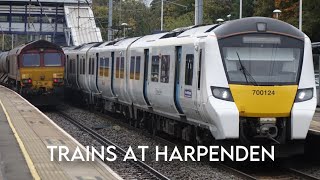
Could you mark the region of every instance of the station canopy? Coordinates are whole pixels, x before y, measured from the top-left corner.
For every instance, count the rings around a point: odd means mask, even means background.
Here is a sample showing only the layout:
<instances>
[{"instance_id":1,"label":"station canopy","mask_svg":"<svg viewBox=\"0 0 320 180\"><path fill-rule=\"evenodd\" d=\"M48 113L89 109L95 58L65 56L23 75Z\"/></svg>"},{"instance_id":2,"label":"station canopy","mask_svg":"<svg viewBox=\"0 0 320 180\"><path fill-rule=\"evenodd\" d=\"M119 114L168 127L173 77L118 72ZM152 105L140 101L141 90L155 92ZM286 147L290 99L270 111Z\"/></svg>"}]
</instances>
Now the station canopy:
<instances>
[{"instance_id":1,"label":"station canopy","mask_svg":"<svg viewBox=\"0 0 320 180\"><path fill-rule=\"evenodd\" d=\"M92 2L92 0L80 0L80 2L77 0L11 0L7 2L31 2L29 1L33 2L38 3L38 1L41 3L64 3L77 4L78 2L82 4L85 3L87 3L91 4Z\"/></svg>"}]
</instances>

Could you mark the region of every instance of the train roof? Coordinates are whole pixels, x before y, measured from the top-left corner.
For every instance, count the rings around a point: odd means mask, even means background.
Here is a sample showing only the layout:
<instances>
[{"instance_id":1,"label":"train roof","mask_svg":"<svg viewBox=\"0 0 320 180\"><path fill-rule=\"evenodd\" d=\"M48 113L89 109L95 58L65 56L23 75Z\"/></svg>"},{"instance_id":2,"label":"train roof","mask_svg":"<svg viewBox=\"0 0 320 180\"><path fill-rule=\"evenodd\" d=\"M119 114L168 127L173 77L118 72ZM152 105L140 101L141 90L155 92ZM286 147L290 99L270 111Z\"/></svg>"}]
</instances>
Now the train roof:
<instances>
[{"instance_id":1,"label":"train roof","mask_svg":"<svg viewBox=\"0 0 320 180\"><path fill-rule=\"evenodd\" d=\"M274 33L293 37L302 40L304 40L305 36L305 34L301 31L295 27L287 23L273 18L259 17L247 17L249 18L245 18L229 21L219 26L213 30L213 31L218 39L219 39L231 36L236 35L242 34L250 32L251 33Z\"/></svg>"},{"instance_id":2,"label":"train roof","mask_svg":"<svg viewBox=\"0 0 320 180\"><path fill-rule=\"evenodd\" d=\"M247 33L249 32L254 33L275 33L290 36L299 39L304 40L305 34L301 31L295 27L285 22L276 19L263 17L250 17L246 18L238 19L235 20L227 21L221 24L201 25L185 27L176 29L171 31L148 35L140 37L136 37L123 39L119 39L112 41L105 42L93 45L89 44L86 44L73 48L73 50L80 50L87 47L97 50L100 49L119 49L126 48L130 45L133 47L145 47L158 42L167 42L166 38L171 41L171 38L177 38L181 39L189 37L205 37L211 34L215 35L218 39L238 34Z\"/></svg>"},{"instance_id":3,"label":"train roof","mask_svg":"<svg viewBox=\"0 0 320 180\"><path fill-rule=\"evenodd\" d=\"M63 51L63 50L60 46L48 41L44 40L38 40L36 41L32 41L21 45L16 47L9 51L9 54L18 54L22 52L34 49L55 49L59 51Z\"/></svg>"},{"instance_id":4,"label":"train roof","mask_svg":"<svg viewBox=\"0 0 320 180\"><path fill-rule=\"evenodd\" d=\"M62 48L58 45L48 41L44 40L36 40L38 41L33 41L26 44L22 46L23 51L29 50L32 49L40 48L49 49L47 48L56 49L62 51Z\"/></svg>"}]
</instances>

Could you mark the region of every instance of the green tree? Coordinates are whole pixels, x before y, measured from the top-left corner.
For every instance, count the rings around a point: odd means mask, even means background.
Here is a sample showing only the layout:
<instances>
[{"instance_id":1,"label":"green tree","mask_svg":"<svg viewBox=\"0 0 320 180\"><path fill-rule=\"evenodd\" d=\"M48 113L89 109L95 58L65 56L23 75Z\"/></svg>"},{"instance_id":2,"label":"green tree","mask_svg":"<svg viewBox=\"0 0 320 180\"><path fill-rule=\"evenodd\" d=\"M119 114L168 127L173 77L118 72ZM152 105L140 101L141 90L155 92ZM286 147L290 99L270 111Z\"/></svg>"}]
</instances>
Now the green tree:
<instances>
[{"instance_id":1,"label":"green tree","mask_svg":"<svg viewBox=\"0 0 320 180\"><path fill-rule=\"evenodd\" d=\"M256 0L254 3L254 11L253 15L256 16L268 17L272 17L273 16L273 12L275 9L275 4L273 0Z\"/></svg>"}]
</instances>

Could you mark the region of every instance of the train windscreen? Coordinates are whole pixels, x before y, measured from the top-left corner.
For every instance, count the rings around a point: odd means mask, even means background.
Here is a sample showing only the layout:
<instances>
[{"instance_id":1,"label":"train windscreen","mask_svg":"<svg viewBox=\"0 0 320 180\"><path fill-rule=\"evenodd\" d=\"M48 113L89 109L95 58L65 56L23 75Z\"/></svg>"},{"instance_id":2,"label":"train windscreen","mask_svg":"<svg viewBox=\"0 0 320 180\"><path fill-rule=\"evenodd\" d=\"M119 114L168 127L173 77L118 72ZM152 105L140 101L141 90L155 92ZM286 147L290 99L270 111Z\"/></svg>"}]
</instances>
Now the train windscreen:
<instances>
[{"instance_id":1,"label":"train windscreen","mask_svg":"<svg viewBox=\"0 0 320 180\"><path fill-rule=\"evenodd\" d=\"M40 66L40 54L37 54L29 53L27 54L23 54L22 61L22 65L25 67L31 67Z\"/></svg>"},{"instance_id":2,"label":"train windscreen","mask_svg":"<svg viewBox=\"0 0 320 180\"><path fill-rule=\"evenodd\" d=\"M44 65L47 66L60 66L62 65L61 58L62 60L61 55L60 53L44 53Z\"/></svg>"},{"instance_id":3,"label":"train windscreen","mask_svg":"<svg viewBox=\"0 0 320 180\"><path fill-rule=\"evenodd\" d=\"M299 79L300 69L302 63L303 55L304 42L300 40L286 36L271 34L248 34L244 35L239 35L226 38L219 40L219 44L224 65L229 82L229 83L238 84L269 85L297 84Z\"/></svg>"}]
</instances>

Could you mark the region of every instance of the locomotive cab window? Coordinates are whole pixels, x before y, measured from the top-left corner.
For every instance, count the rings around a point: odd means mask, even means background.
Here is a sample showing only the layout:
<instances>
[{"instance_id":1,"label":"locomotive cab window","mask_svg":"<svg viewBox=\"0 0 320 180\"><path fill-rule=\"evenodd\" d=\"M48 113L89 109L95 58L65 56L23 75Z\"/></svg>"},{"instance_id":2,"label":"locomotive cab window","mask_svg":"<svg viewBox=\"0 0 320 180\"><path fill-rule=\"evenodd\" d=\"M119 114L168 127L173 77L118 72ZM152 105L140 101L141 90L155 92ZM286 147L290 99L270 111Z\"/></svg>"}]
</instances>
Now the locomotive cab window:
<instances>
[{"instance_id":1,"label":"locomotive cab window","mask_svg":"<svg viewBox=\"0 0 320 180\"><path fill-rule=\"evenodd\" d=\"M185 85L190 85L190 86L192 85L193 75L193 69L194 55L192 54L187 54L186 57L185 73Z\"/></svg>"},{"instance_id":2,"label":"locomotive cab window","mask_svg":"<svg viewBox=\"0 0 320 180\"><path fill-rule=\"evenodd\" d=\"M241 84L270 85L297 84L299 79L303 54L304 42L301 40L286 36L274 34L247 34L245 35L239 35L221 39L219 43L226 74L230 83Z\"/></svg>"},{"instance_id":3,"label":"locomotive cab window","mask_svg":"<svg viewBox=\"0 0 320 180\"><path fill-rule=\"evenodd\" d=\"M33 67L40 66L40 54L34 54L30 53L28 54L23 54L22 59L22 65L25 67Z\"/></svg>"}]
</instances>

